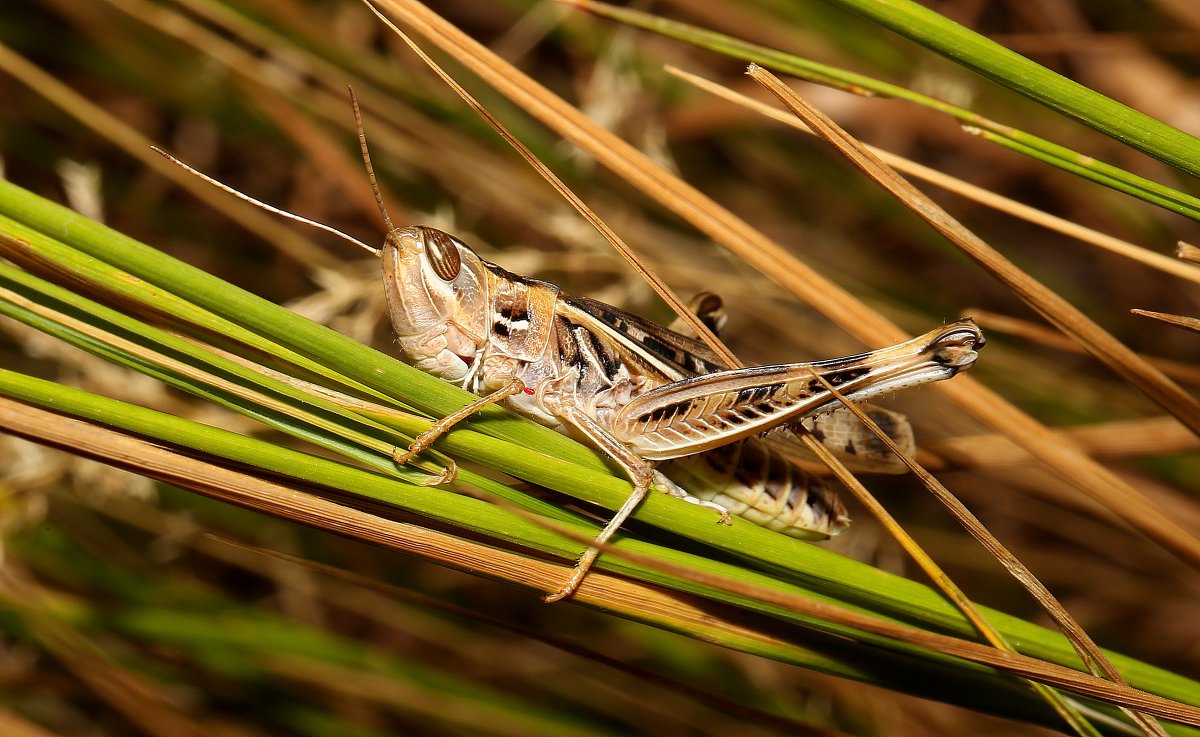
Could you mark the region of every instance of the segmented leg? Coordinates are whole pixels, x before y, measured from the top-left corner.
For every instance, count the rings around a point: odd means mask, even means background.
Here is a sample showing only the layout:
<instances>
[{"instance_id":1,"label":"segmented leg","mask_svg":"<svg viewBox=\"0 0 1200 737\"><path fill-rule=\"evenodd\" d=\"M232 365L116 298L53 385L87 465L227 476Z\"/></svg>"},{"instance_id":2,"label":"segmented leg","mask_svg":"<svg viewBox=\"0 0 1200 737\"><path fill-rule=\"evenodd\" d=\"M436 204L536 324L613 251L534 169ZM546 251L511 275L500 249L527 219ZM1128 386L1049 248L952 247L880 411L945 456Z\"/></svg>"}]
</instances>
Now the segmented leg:
<instances>
[{"instance_id":1,"label":"segmented leg","mask_svg":"<svg viewBox=\"0 0 1200 737\"><path fill-rule=\"evenodd\" d=\"M428 448L457 424L483 408L525 391L525 386L519 379L514 379L497 390L472 402L460 409L434 422L430 429L418 435L405 450L397 448L393 450L392 456L396 463L404 465L411 461L414 457ZM439 483L446 483L454 479L453 466L443 475Z\"/></svg>"},{"instance_id":2,"label":"segmented leg","mask_svg":"<svg viewBox=\"0 0 1200 737\"><path fill-rule=\"evenodd\" d=\"M571 577L562 588L543 597L546 602L553 603L571 595L579 586L601 551L595 546L603 544L611 537L645 497L655 473L651 465L630 451L614 438L591 418L570 406L564 406L561 413L563 420L572 425L621 465L633 483L633 491L611 519L594 539L594 545L587 548L577 562Z\"/></svg>"}]
</instances>

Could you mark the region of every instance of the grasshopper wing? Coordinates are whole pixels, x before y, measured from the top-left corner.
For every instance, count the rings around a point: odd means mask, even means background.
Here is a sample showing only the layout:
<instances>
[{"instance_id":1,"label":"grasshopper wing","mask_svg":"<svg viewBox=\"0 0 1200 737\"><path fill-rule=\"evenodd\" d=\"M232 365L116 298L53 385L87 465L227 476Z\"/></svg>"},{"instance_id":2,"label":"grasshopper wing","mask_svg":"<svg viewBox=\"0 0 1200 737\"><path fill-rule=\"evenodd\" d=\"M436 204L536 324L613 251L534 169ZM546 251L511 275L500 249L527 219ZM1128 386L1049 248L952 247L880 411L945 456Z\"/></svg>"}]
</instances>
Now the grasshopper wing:
<instances>
[{"instance_id":1,"label":"grasshopper wing","mask_svg":"<svg viewBox=\"0 0 1200 737\"><path fill-rule=\"evenodd\" d=\"M614 435L648 460L675 458L707 450L835 409L838 403L815 376L819 375L852 401L951 377L974 362L977 348L983 344L982 334L970 320L953 323L896 346L828 361L745 368L701 375L668 384L635 397L616 414L613 424Z\"/></svg>"}]
</instances>

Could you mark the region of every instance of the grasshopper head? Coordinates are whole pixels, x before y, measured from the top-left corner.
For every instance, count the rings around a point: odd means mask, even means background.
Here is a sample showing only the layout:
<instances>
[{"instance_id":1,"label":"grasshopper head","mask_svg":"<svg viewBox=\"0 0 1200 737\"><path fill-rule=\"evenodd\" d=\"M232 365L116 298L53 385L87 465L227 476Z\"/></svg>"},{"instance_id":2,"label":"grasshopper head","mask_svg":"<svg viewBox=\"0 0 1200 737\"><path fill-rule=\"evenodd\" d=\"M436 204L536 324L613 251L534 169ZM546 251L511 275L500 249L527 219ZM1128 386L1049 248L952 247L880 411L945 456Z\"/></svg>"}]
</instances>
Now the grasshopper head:
<instances>
[{"instance_id":1,"label":"grasshopper head","mask_svg":"<svg viewBox=\"0 0 1200 737\"><path fill-rule=\"evenodd\" d=\"M456 238L437 229L421 226L394 228L387 236L381 255L389 313L394 329L407 356L421 368L449 379L460 378L485 341L488 297L487 272L483 261L467 246Z\"/></svg>"}]
</instances>

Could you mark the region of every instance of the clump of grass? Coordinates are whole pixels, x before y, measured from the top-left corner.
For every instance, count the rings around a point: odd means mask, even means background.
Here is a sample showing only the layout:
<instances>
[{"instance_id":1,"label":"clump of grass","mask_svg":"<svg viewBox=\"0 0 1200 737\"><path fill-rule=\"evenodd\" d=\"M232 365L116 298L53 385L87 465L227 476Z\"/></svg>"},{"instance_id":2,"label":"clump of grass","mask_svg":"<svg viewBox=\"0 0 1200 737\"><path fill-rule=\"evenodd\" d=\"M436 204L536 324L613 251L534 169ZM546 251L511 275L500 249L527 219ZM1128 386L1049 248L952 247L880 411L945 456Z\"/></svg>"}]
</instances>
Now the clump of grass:
<instances>
[{"instance_id":1,"label":"clump of grass","mask_svg":"<svg viewBox=\"0 0 1200 737\"><path fill-rule=\"evenodd\" d=\"M5 426L173 485L417 556L406 558L161 487L154 508L97 489L85 466L46 465L61 481L10 474L2 618L18 662L7 719L63 731L197 731L217 720L251 730L336 731L659 733L672 727L722 734L751 722L764 733L820 728L900 732L910 720L951 734L1023 727L887 691L881 685L1034 722L1061 723L1018 681L901 643L888 618L966 637L970 627L929 589L742 524L718 537L703 511L652 498L579 601L728 647L722 651L575 608L543 608L532 591L551 589L580 545L500 506L419 486L439 463L396 476L385 451L464 398L369 351L104 233L83 253L90 227L6 188L6 252L29 269L3 268L10 313L111 358L266 421L254 425L193 398L124 386L87 354L45 350L5 318L4 366L109 396L108 401L5 370ZM353 313L360 332L379 296L358 296L364 270L271 220L200 190L222 213L170 193L145 145L154 141L245 191L371 239L379 239L341 92L351 79L364 105L392 211L458 232L505 266L670 319L541 182L408 54L394 48L364 8L287 3L235 10L216 2L46 2L19 22L1 17L0 67L27 83L0 129L9 179L55 196L59 157L95 159L111 224L280 303L312 291L317 266L324 301ZM763 231L786 248L748 254L817 309L812 312L666 214L692 197L667 178L648 182L654 205L617 180L588 167L481 84L472 90L620 231L678 291L715 287L733 308L731 340L738 353L757 363L844 354L863 347L832 324L874 345L978 305L1003 315L1027 316L1016 296L978 273L819 147L682 86L659 70L664 59L739 87L741 64L637 35L630 55L602 53L616 29L573 14L551 29L544 7L477 15L452 4L442 11L566 97L610 100L612 126L632 141L664 140L683 178L757 227L743 232L718 219L701 228L714 240ZM1056 438L1066 433L1115 456L1055 477L1003 442L1015 425L994 420L991 435L962 412L979 388L900 398L948 485L1039 575L1101 644L1178 672L1176 676L1122 657L1116 663L1135 686L1186 702L1195 665L1188 541L1168 528L1197 529L1194 462L1161 451L1194 452L1194 437L1169 431L1161 445L1127 442L1129 421L1171 422L1131 384L1058 347L993 336L977 377L1053 430L1028 450L1065 458ZM1195 224L983 145L900 103L841 98L833 106L854 131L1095 229L1167 250L1174 240L1195 240ZM1185 360L1194 336L1127 315L1128 308L1195 316L1194 284L1097 253L1003 217L951 201L956 215L1130 347L1163 359ZM587 503L618 504L626 487L585 449L493 412L442 447L474 472L495 466L582 500L574 512L481 473L464 483L588 534ZM867 482L972 598L1023 617L1036 617L1034 605L905 481ZM921 56L925 76L981 96L965 106L1183 190L1175 174ZM821 6L764 12L730 4L713 29L775 45L778 27L839 26ZM246 364L247 359L380 402L398 396L395 414L359 419ZM454 602L615 654L530 648L526 633L477 628L445 605ZM888 570L905 566L861 513L852 532L830 546ZM992 613L998 627L1036 657L1073 663L1069 647L1035 627ZM317 573L199 535L201 529L355 570L360 579ZM909 83L911 50L875 33L872 75ZM830 62L854 67L862 32L821 39ZM1150 501L1094 505L1079 490L1135 489ZM600 138L576 143L613 163L638 155ZM361 576L431 595L405 604ZM422 563L422 558L526 586L518 590ZM1110 687L1103 697L1181 719L1166 703L1134 703ZM36 279L52 262L55 279L86 288L82 298ZM1137 535L1126 522L1158 506L1172 522L1142 516ZM674 679L659 681L627 666L637 660ZM877 685L853 687L792 665ZM558 461L521 451L551 444ZM838 604L815 618L803 601ZM35 662L59 675L48 692ZM104 428L63 418L69 407ZM737 694L736 704L711 699L710 690ZM447 47L466 64L465 41ZM1080 713L1107 731L1088 703ZM48 32L73 43L37 43Z\"/></svg>"}]
</instances>

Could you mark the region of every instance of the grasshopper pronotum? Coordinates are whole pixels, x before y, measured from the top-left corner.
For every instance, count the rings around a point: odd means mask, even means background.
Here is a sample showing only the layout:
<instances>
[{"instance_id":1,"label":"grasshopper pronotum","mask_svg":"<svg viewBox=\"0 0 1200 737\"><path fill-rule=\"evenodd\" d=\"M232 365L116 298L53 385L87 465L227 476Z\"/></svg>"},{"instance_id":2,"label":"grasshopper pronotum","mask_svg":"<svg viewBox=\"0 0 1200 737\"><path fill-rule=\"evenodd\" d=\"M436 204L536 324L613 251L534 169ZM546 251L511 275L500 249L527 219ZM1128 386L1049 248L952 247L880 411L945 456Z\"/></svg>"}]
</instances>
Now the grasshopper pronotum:
<instances>
[{"instance_id":1,"label":"grasshopper pronotum","mask_svg":"<svg viewBox=\"0 0 1200 737\"><path fill-rule=\"evenodd\" d=\"M816 378L817 374L852 402L947 378L973 365L985 338L971 319L959 320L892 347L822 361L730 369L703 343L597 300L568 297L553 283L514 274L483 259L456 237L428 226L394 227L382 203L360 128L364 159L388 233L380 250L327 226L271 207L221 184L160 151L178 165L241 198L279 214L339 235L381 258L389 314L403 361L479 395L480 399L438 422L409 446L392 454L398 463L407 463L455 424L486 405L498 402L544 425L583 439L615 460L633 482L633 492L581 556L568 582L545 598L552 602L570 595L581 583L600 550L653 486L680 499L714 509L727 524L731 514L802 540L824 539L843 531L850 521L837 495L790 460L786 438L770 442L759 437L770 430L803 425L856 470L895 472L891 455ZM903 416L873 407L870 414L901 447L913 447L911 429ZM714 310L712 295L695 303L699 314Z\"/></svg>"}]
</instances>

